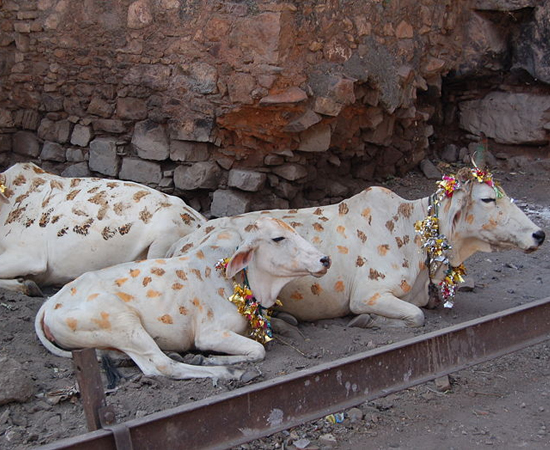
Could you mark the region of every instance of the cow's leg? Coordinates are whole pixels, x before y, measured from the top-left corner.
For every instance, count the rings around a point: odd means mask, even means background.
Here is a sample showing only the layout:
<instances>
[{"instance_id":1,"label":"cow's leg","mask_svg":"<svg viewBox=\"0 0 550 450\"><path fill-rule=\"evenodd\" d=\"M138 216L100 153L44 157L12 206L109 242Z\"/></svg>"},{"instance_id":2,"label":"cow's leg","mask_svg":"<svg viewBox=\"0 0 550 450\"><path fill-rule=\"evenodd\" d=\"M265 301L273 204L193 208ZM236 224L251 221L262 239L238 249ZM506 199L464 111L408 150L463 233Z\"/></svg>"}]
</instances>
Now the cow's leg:
<instances>
[{"instance_id":1,"label":"cow's leg","mask_svg":"<svg viewBox=\"0 0 550 450\"><path fill-rule=\"evenodd\" d=\"M44 297L44 295L38 286L35 282L31 280L17 279L0 279L0 287L7 290L22 293L28 296L39 297Z\"/></svg>"},{"instance_id":2,"label":"cow's leg","mask_svg":"<svg viewBox=\"0 0 550 450\"><path fill-rule=\"evenodd\" d=\"M138 322L122 335L117 336L117 339L112 338L111 346L115 344L116 348L124 352L129 355L143 372L146 376L164 376L176 379L207 378L205 377L224 379L240 379L244 371L236 369L224 367L211 367L197 366L176 362L164 354L149 334L144 330Z\"/></svg>"},{"instance_id":3,"label":"cow's leg","mask_svg":"<svg viewBox=\"0 0 550 450\"><path fill-rule=\"evenodd\" d=\"M371 315L371 320L365 317L359 317L350 321L350 326L359 326L368 327L377 326L400 327L419 327L424 325L424 313L420 308L408 302L402 300L389 293L377 293L369 292L369 294L364 296L362 300L352 299L350 305L352 313L359 315Z\"/></svg>"},{"instance_id":4,"label":"cow's leg","mask_svg":"<svg viewBox=\"0 0 550 450\"><path fill-rule=\"evenodd\" d=\"M47 265L43 259L36 255L31 254L28 250L21 249L20 251L5 251L0 254L0 287L9 290L23 293L27 295L36 296L43 296L39 288L34 281L19 279L27 275L35 275L40 274L46 271Z\"/></svg>"},{"instance_id":5,"label":"cow's leg","mask_svg":"<svg viewBox=\"0 0 550 450\"><path fill-rule=\"evenodd\" d=\"M249 338L240 335L234 332L225 330L214 331L210 330L207 332L202 332L199 336L195 338L195 346L202 351L217 351L228 355L217 355L204 358L201 364L210 365L219 365L234 364L242 362L251 362L260 361L265 358L265 349L263 345Z\"/></svg>"}]
</instances>

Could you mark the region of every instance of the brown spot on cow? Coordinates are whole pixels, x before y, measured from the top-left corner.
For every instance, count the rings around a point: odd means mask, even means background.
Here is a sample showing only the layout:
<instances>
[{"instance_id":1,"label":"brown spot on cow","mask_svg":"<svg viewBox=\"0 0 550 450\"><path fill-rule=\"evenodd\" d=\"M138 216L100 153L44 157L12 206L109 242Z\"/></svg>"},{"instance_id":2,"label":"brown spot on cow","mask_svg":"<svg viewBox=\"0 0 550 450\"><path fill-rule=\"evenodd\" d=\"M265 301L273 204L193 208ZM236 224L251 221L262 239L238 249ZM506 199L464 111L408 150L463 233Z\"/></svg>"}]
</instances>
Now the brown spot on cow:
<instances>
[{"instance_id":1,"label":"brown spot on cow","mask_svg":"<svg viewBox=\"0 0 550 450\"><path fill-rule=\"evenodd\" d=\"M340 280L335 283L334 288L335 292L344 292L345 290L345 286L344 282Z\"/></svg>"},{"instance_id":2,"label":"brown spot on cow","mask_svg":"<svg viewBox=\"0 0 550 450\"><path fill-rule=\"evenodd\" d=\"M385 224L385 227L391 232L393 232L395 225L395 224L392 220L388 220Z\"/></svg>"},{"instance_id":3,"label":"brown spot on cow","mask_svg":"<svg viewBox=\"0 0 550 450\"><path fill-rule=\"evenodd\" d=\"M55 311L56 310L62 307L63 305L59 303L57 303L54 307Z\"/></svg>"},{"instance_id":4,"label":"brown spot on cow","mask_svg":"<svg viewBox=\"0 0 550 450\"><path fill-rule=\"evenodd\" d=\"M67 318L66 321L67 326L74 332L75 330L76 332L77 324L77 320L74 318Z\"/></svg>"},{"instance_id":5,"label":"brown spot on cow","mask_svg":"<svg viewBox=\"0 0 550 450\"><path fill-rule=\"evenodd\" d=\"M204 228L205 235L206 234L208 234L216 228L212 226L208 226Z\"/></svg>"},{"instance_id":6,"label":"brown spot on cow","mask_svg":"<svg viewBox=\"0 0 550 450\"><path fill-rule=\"evenodd\" d=\"M396 243L398 247L399 248L400 248L408 242L408 238L410 237L406 236L403 238L399 237L395 237Z\"/></svg>"},{"instance_id":7,"label":"brown spot on cow","mask_svg":"<svg viewBox=\"0 0 550 450\"><path fill-rule=\"evenodd\" d=\"M214 318L214 314L212 310L213 309L208 309L207 316L209 320L212 320Z\"/></svg>"},{"instance_id":8,"label":"brown spot on cow","mask_svg":"<svg viewBox=\"0 0 550 450\"><path fill-rule=\"evenodd\" d=\"M127 204L123 202L117 202L113 207L113 211L118 215L123 215L125 209L128 209L130 205Z\"/></svg>"},{"instance_id":9,"label":"brown spot on cow","mask_svg":"<svg viewBox=\"0 0 550 450\"><path fill-rule=\"evenodd\" d=\"M131 295L127 293L118 291L120 292L116 292L115 295L125 302L129 302L133 300L134 300L134 296Z\"/></svg>"},{"instance_id":10,"label":"brown spot on cow","mask_svg":"<svg viewBox=\"0 0 550 450\"><path fill-rule=\"evenodd\" d=\"M39 226L43 228L50 222L50 218L52 213L54 209L52 208L50 208L50 209L43 213L39 221Z\"/></svg>"},{"instance_id":11,"label":"brown spot on cow","mask_svg":"<svg viewBox=\"0 0 550 450\"><path fill-rule=\"evenodd\" d=\"M5 224L9 224L16 221L19 221L21 218L26 209L26 206L22 206L24 207L17 208L11 211L7 218L5 222Z\"/></svg>"},{"instance_id":12,"label":"brown spot on cow","mask_svg":"<svg viewBox=\"0 0 550 450\"><path fill-rule=\"evenodd\" d=\"M344 226L340 225L336 228L336 231L345 238L347 238L347 235L345 233L346 230Z\"/></svg>"},{"instance_id":13,"label":"brown spot on cow","mask_svg":"<svg viewBox=\"0 0 550 450\"><path fill-rule=\"evenodd\" d=\"M45 184L46 184L46 180L45 180L41 178L37 178L32 181L32 182L29 192L34 192L38 190L38 188Z\"/></svg>"},{"instance_id":14,"label":"brown spot on cow","mask_svg":"<svg viewBox=\"0 0 550 450\"><path fill-rule=\"evenodd\" d=\"M226 240L231 239L231 234L228 232L224 231L220 233L219 233L217 237L218 239L222 240Z\"/></svg>"},{"instance_id":15,"label":"brown spot on cow","mask_svg":"<svg viewBox=\"0 0 550 450\"><path fill-rule=\"evenodd\" d=\"M165 270L159 267L152 267L150 271L151 273L157 276L162 276L165 274Z\"/></svg>"},{"instance_id":16,"label":"brown spot on cow","mask_svg":"<svg viewBox=\"0 0 550 450\"><path fill-rule=\"evenodd\" d=\"M200 281L204 281L203 280L200 270L196 269L191 269L191 271Z\"/></svg>"},{"instance_id":17,"label":"brown spot on cow","mask_svg":"<svg viewBox=\"0 0 550 450\"><path fill-rule=\"evenodd\" d=\"M360 240L364 243L367 241L367 235L362 231L358 229L357 230L357 235Z\"/></svg>"},{"instance_id":18,"label":"brown spot on cow","mask_svg":"<svg viewBox=\"0 0 550 450\"><path fill-rule=\"evenodd\" d=\"M129 272L132 278L135 278L139 276L141 272L140 269L131 269L130 272Z\"/></svg>"},{"instance_id":19,"label":"brown spot on cow","mask_svg":"<svg viewBox=\"0 0 550 450\"><path fill-rule=\"evenodd\" d=\"M424 261L420 261L418 264L418 269L422 271L422 270L426 269L427 266L426 265Z\"/></svg>"},{"instance_id":20,"label":"brown spot on cow","mask_svg":"<svg viewBox=\"0 0 550 450\"><path fill-rule=\"evenodd\" d=\"M218 291L217 290L219 296L225 299L226 298L225 289L223 288L219 288Z\"/></svg>"},{"instance_id":21,"label":"brown spot on cow","mask_svg":"<svg viewBox=\"0 0 550 450\"><path fill-rule=\"evenodd\" d=\"M370 268L369 273L369 278L373 280L379 280L380 278L383 279L387 276L386 275L382 273L377 271L376 269Z\"/></svg>"},{"instance_id":22,"label":"brown spot on cow","mask_svg":"<svg viewBox=\"0 0 550 450\"><path fill-rule=\"evenodd\" d=\"M404 259L402 265L403 268L409 268L409 263L407 259Z\"/></svg>"},{"instance_id":23,"label":"brown spot on cow","mask_svg":"<svg viewBox=\"0 0 550 450\"><path fill-rule=\"evenodd\" d=\"M348 247L338 245L337 248L339 253L346 254L350 253Z\"/></svg>"},{"instance_id":24,"label":"brown spot on cow","mask_svg":"<svg viewBox=\"0 0 550 450\"><path fill-rule=\"evenodd\" d=\"M324 227L319 223L315 223L311 226L313 227L315 231L320 232L324 231Z\"/></svg>"},{"instance_id":25,"label":"brown spot on cow","mask_svg":"<svg viewBox=\"0 0 550 450\"><path fill-rule=\"evenodd\" d=\"M26 183L27 181L24 175L20 174L21 175L16 176L12 182L15 186L20 186Z\"/></svg>"},{"instance_id":26,"label":"brown spot on cow","mask_svg":"<svg viewBox=\"0 0 550 450\"><path fill-rule=\"evenodd\" d=\"M356 266L358 267L362 267L366 263L366 259L364 257L358 256L356 262Z\"/></svg>"},{"instance_id":27,"label":"brown spot on cow","mask_svg":"<svg viewBox=\"0 0 550 450\"><path fill-rule=\"evenodd\" d=\"M200 301L196 296L192 301L193 305L201 311L203 310L203 307Z\"/></svg>"},{"instance_id":28,"label":"brown spot on cow","mask_svg":"<svg viewBox=\"0 0 550 450\"><path fill-rule=\"evenodd\" d=\"M315 295L320 295L323 291L323 290L319 284L317 283L315 283L311 285L311 292Z\"/></svg>"},{"instance_id":29,"label":"brown spot on cow","mask_svg":"<svg viewBox=\"0 0 550 450\"><path fill-rule=\"evenodd\" d=\"M277 224L282 228L292 233L295 233L295 231L290 225L283 221L278 219L274 219Z\"/></svg>"},{"instance_id":30,"label":"brown spot on cow","mask_svg":"<svg viewBox=\"0 0 550 450\"><path fill-rule=\"evenodd\" d=\"M211 274L211 269L210 267L206 267L204 272L205 278L209 278Z\"/></svg>"},{"instance_id":31,"label":"brown spot on cow","mask_svg":"<svg viewBox=\"0 0 550 450\"><path fill-rule=\"evenodd\" d=\"M187 225L191 225L191 223L195 220L190 214L186 213L181 213L180 216L183 222Z\"/></svg>"},{"instance_id":32,"label":"brown spot on cow","mask_svg":"<svg viewBox=\"0 0 550 450\"><path fill-rule=\"evenodd\" d=\"M152 289L147 291L146 296L149 298L157 298L163 295L162 294L162 293L158 291Z\"/></svg>"},{"instance_id":33,"label":"brown spot on cow","mask_svg":"<svg viewBox=\"0 0 550 450\"><path fill-rule=\"evenodd\" d=\"M87 298L87 301L92 301L97 298L100 294L98 293L92 293L94 294L90 294Z\"/></svg>"},{"instance_id":34,"label":"brown spot on cow","mask_svg":"<svg viewBox=\"0 0 550 450\"><path fill-rule=\"evenodd\" d=\"M191 249L195 245L192 243L188 243L182 247L180 251L183 253L185 253Z\"/></svg>"},{"instance_id":35,"label":"brown spot on cow","mask_svg":"<svg viewBox=\"0 0 550 450\"><path fill-rule=\"evenodd\" d=\"M370 297L367 302L367 304L371 306L375 305L377 301L381 296L381 294L380 293L376 293Z\"/></svg>"},{"instance_id":36,"label":"brown spot on cow","mask_svg":"<svg viewBox=\"0 0 550 450\"><path fill-rule=\"evenodd\" d=\"M318 215L319 216L323 214L323 210L321 208L317 208L313 213L314 215Z\"/></svg>"},{"instance_id":37,"label":"brown spot on cow","mask_svg":"<svg viewBox=\"0 0 550 450\"><path fill-rule=\"evenodd\" d=\"M119 287L123 285L127 280L128 282L128 278L126 277L124 278L120 278L116 280L115 279L115 284Z\"/></svg>"},{"instance_id":38,"label":"brown spot on cow","mask_svg":"<svg viewBox=\"0 0 550 450\"><path fill-rule=\"evenodd\" d=\"M147 207L143 207L145 208L139 212L139 218L143 223L148 224L153 216L153 214L152 213L148 211Z\"/></svg>"},{"instance_id":39,"label":"brown spot on cow","mask_svg":"<svg viewBox=\"0 0 550 450\"><path fill-rule=\"evenodd\" d=\"M94 187L88 190L87 192L90 194L96 193L100 188L99 186L94 186ZM99 181L98 177L97 179L96 177L94 181Z\"/></svg>"},{"instance_id":40,"label":"brown spot on cow","mask_svg":"<svg viewBox=\"0 0 550 450\"><path fill-rule=\"evenodd\" d=\"M412 288L408 283L406 280L402 280L400 284L400 286L402 290L405 294L409 292Z\"/></svg>"},{"instance_id":41,"label":"brown spot on cow","mask_svg":"<svg viewBox=\"0 0 550 450\"><path fill-rule=\"evenodd\" d=\"M294 291L290 296L291 299L296 300L303 300L304 297L303 296L299 291Z\"/></svg>"},{"instance_id":42,"label":"brown spot on cow","mask_svg":"<svg viewBox=\"0 0 550 450\"><path fill-rule=\"evenodd\" d=\"M176 282L177 283L173 283L171 287L172 290L180 290L184 288L184 285L180 283Z\"/></svg>"},{"instance_id":43,"label":"brown spot on cow","mask_svg":"<svg viewBox=\"0 0 550 450\"><path fill-rule=\"evenodd\" d=\"M188 310L185 307L181 306L179 308L179 313L182 315L186 315L188 314Z\"/></svg>"},{"instance_id":44,"label":"brown spot on cow","mask_svg":"<svg viewBox=\"0 0 550 450\"><path fill-rule=\"evenodd\" d=\"M179 269L175 272L177 276L177 277L184 281L187 281L188 279L185 271L180 269Z\"/></svg>"},{"instance_id":45,"label":"brown spot on cow","mask_svg":"<svg viewBox=\"0 0 550 450\"><path fill-rule=\"evenodd\" d=\"M57 237L61 237L67 234L68 230L68 227L64 227L58 231L57 236Z\"/></svg>"},{"instance_id":46,"label":"brown spot on cow","mask_svg":"<svg viewBox=\"0 0 550 450\"><path fill-rule=\"evenodd\" d=\"M160 265L164 265L166 264L166 260L164 259L157 259L156 258L155 263Z\"/></svg>"},{"instance_id":47,"label":"brown spot on cow","mask_svg":"<svg viewBox=\"0 0 550 450\"><path fill-rule=\"evenodd\" d=\"M128 234L132 226L132 223L128 223L118 228L120 235L124 235Z\"/></svg>"},{"instance_id":48,"label":"brown spot on cow","mask_svg":"<svg viewBox=\"0 0 550 450\"><path fill-rule=\"evenodd\" d=\"M169 314L165 314L161 316L157 318L157 320L165 324L173 324L173 320L171 316Z\"/></svg>"},{"instance_id":49,"label":"brown spot on cow","mask_svg":"<svg viewBox=\"0 0 550 450\"><path fill-rule=\"evenodd\" d=\"M303 226L303 224L299 222L294 221L289 224L294 228L297 228Z\"/></svg>"},{"instance_id":50,"label":"brown spot on cow","mask_svg":"<svg viewBox=\"0 0 550 450\"><path fill-rule=\"evenodd\" d=\"M144 277L142 283L144 287L145 287L152 282L152 278L148 276L146 277Z\"/></svg>"},{"instance_id":51,"label":"brown spot on cow","mask_svg":"<svg viewBox=\"0 0 550 450\"><path fill-rule=\"evenodd\" d=\"M204 252L201 250L200 250L196 252L196 257L199 259L203 260L205 257Z\"/></svg>"},{"instance_id":52,"label":"brown spot on cow","mask_svg":"<svg viewBox=\"0 0 550 450\"><path fill-rule=\"evenodd\" d=\"M412 203L403 203L399 205L398 210L398 214L403 216L406 218L410 218L414 209L414 204Z\"/></svg>"},{"instance_id":53,"label":"brown spot on cow","mask_svg":"<svg viewBox=\"0 0 550 450\"><path fill-rule=\"evenodd\" d=\"M414 243L419 247L421 247L423 245L422 240L422 238L418 235L416 235L414 239Z\"/></svg>"},{"instance_id":54,"label":"brown spot on cow","mask_svg":"<svg viewBox=\"0 0 550 450\"><path fill-rule=\"evenodd\" d=\"M245 231L248 232L256 231L258 230L258 226L254 223L250 224L249 224L245 227Z\"/></svg>"},{"instance_id":55,"label":"brown spot on cow","mask_svg":"<svg viewBox=\"0 0 550 450\"><path fill-rule=\"evenodd\" d=\"M74 198L82 191L79 189L77 189L70 192L66 195L66 200L70 201L74 200Z\"/></svg>"},{"instance_id":56,"label":"brown spot on cow","mask_svg":"<svg viewBox=\"0 0 550 450\"><path fill-rule=\"evenodd\" d=\"M366 208L362 211L361 215L366 221L367 219L368 224L371 225L372 219L371 210L370 208Z\"/></svg>"},{"instance_id":57,"label":"brown spot on cow","mask_svg":"<svg viewBox=\"0 0 550 450\"><path fill-rule=\"evenodd\" d=\"M148 195L150 195L150 192L144 190L140 190L133 195L133 200L137 203L143 198Z\"/></svg>"},{"instance_id":58,"label":"brown spot on cow","mask_svg":"<svg viewBox=\"0 0 550 450\"><path fill-rule=\"evenodd\" d=\"M73 295L76 295L77 291L76 287L73 287L70 289L71 295L75 296Z\"/></svg>"},{"instance_id":59,"label":"brown spot on cow","mask_svg":"<svg viewBox=\"0 0 550 450\"><path fill-rule=\"evenodd\" d=\"M315 236L311 239L312 243L316 244L320 244L322 241L322 240L319 236Z\"/></svg>"},{"instance_id":60,"label":"brown spot on cow","mask_svg":"<svg viewBox=\"0 0 550 450\"><path fill-rule=\"evenodd\" d=\"M345 215L349 213L349 208L347 204L348 203L342 202L338 205L338 211L340 215Z\"/></svg>"},{"instance_id":61,"label":"brown spot on cow","mask_svg":"<svg viewBox=\"0 0 550 450\"><path fill-rule=\"evenodd\" d=\"M81 183L82 179L78 178L73 178L70 183L70 187L73 188L77 186Z\"/></svg>"},{"instance_id":62,"label":"brown spot on cow","mask_svg":"<svg viewBox=\"0 0 550 450\"><path fill-rule=\"evenodd\" d=\"M492 219L490 219L489 222L483 225L482 224L482 229L487 230L491 230L495 229L498 225L498 223L496 220Z\"/></svg>"},{"instance_id":63,"label":"brown spot on cow","mask_svg":"<svg viewBox=\"0 0 550 450\"><path fill-rule=\"evenodd\" d=\"M382 244L377 247L378 254L381 256L385 256L389 250L390 248L391 247L387 244Z\"/></svg>"},{"instance_id":64,"label":"brown spot on cow","mask_svg":"<svg viewBox=\"0 0 550 450\"><path fill-rule=\"evenodd\" d=\"M105 227L104 227L101 233L104 240L108 240L115 236L116 234L116 230L111 228L107 226Z\"/></svg>"},{"instance_id":65,"label":"brown spot on cow","mask_svg":"<svg viewBox=\"0 0 550 450\"><path fill-rule=\"evenodd\" d=\"M109 320L109 315L107 312L103 311L100 314L101 318L99 319L92 318L91 321L97 324L100 328L105 329L109 329L111 328L111 324Z\"/></svg>"}]
</instances>

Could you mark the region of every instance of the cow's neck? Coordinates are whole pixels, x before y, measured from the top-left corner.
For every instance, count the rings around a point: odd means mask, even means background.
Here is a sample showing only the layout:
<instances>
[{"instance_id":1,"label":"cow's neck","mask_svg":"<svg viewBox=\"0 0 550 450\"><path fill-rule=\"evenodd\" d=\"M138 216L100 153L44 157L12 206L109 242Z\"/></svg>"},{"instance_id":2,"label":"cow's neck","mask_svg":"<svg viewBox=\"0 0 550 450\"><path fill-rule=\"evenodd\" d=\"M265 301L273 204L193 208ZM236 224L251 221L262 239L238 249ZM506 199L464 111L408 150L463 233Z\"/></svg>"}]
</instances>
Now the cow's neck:
<instances>
[{"instance_id":1,"label":"cow's neck","mask_svg":"<svg viewBox=\"0 0 550 450\"><path fill-rule=\"evenodd\" d=\"M276 277L252 265L250 265L247 270L248 283L253 295L260 304L265 308L269 308L274 305L281 290L290 280L290 278Z\"/></svg>"}]
</instances>

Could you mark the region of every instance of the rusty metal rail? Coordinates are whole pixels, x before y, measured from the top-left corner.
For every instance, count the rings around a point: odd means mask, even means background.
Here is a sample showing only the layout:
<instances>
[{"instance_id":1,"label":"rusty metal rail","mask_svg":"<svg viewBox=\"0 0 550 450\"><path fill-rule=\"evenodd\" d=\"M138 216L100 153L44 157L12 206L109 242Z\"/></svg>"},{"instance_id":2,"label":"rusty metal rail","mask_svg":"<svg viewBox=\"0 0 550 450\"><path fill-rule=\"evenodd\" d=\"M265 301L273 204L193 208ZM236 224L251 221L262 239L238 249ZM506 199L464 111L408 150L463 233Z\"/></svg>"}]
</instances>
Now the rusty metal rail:
<instances>
[{"instance_id":1,"label":"rusty metal rail","mask_svg":"<svg viewBox=\"0 0 550 450\"><path fill-rule=\"evenodd\" d=\"M198 449L223 449L259 438L362 403L504 355L550 339L550 298L541 300L390 345L236 390L124 423L130 433L134 449L158 449L175 448ZM42 449L116 449L115 441L110 431L100 430L46 445Z\"/></svg>"}]
</instances>

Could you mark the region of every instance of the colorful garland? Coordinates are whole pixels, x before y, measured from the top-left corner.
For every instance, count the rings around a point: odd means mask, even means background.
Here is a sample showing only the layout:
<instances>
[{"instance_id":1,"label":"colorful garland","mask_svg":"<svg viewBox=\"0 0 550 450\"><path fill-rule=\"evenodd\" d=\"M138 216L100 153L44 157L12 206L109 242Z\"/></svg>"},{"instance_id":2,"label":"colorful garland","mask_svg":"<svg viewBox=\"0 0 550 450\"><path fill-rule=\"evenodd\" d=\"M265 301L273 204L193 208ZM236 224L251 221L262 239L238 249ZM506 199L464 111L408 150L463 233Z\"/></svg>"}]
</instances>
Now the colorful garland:
<instances>
[{"instance_id":1,"label":"colorful garland","mask_svg":"<svg viewBox=\"0 0 550 450\"><path fill-rule=\"evenodd\" d=\"M261 304L257 302L248 284L246 273L246 269L244 269L244 285L234 283L234 293L227 299L237 306L238 311L248 322L249 328L248 335L258 342L265 344L273 339L273 335L271 325L271 317L272 311L268 308L264 308ZM225 271L230 258L225 258L218 261L214 267L218 270ZM282 304L278 299L276 301L277 306Z\"/></svg>"},{"instance_id":2,"label":"colorful garland","mask_svg":"<svg viewBox=\"0 0 550 450\"><path fill-rule=\"evenodd\" d=\"M438 212L439 206L443 199L452 197L455 191L462 188L462 183L455 175L444 175L442 180L437 182L438 189L430 198L427 217L415 223L415 230L421 238L422 246L427 252L430 279L434 276L440 264L445 264L447 268L444 279L439 284L441 297L444 301L444 307L453 308L457 284L464 282L465 268L463 264L453 268L448 257L448 253L452 248L446 236L439 233L439 225ZM482 170L476 166L468 171L468 178L464 183L474 180L480 183L485 183L494 189L497 198L501 198L505 195L502 190L493 180L493 176L490 172Z\"/></svg>"}]
</instances>

